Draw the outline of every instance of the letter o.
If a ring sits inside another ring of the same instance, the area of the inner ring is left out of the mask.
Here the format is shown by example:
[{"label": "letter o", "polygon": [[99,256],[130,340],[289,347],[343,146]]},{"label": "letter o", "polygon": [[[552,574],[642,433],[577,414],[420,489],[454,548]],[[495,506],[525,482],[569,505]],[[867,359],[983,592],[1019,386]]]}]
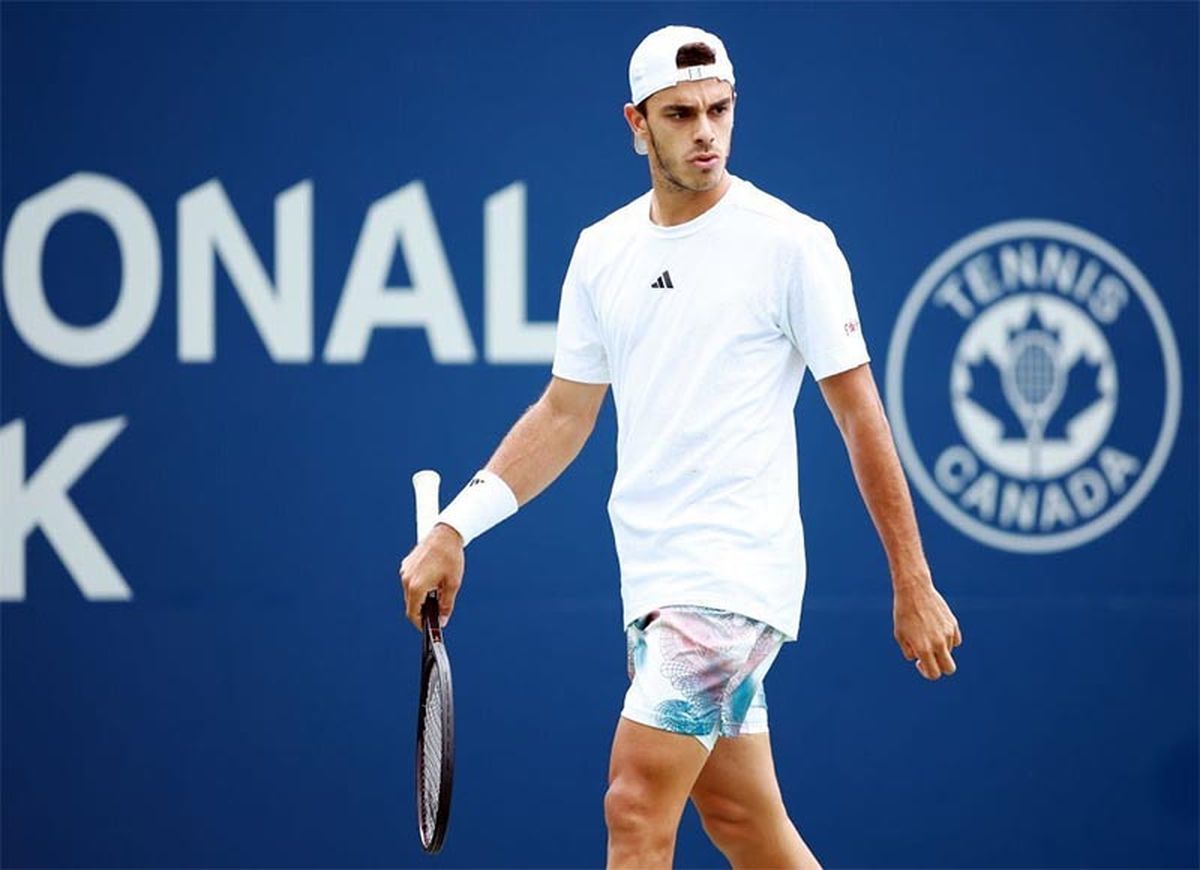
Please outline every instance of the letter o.
[{"label": "letter o", "polygon": [[[150,326],[157,309],[161,287],[161,252],[153,217],[133,189],[110,177],[91,173],[77,173],[25,200],[12,215],[3,248],[4,299],[13,325],[26,344],[48,360],[64,365],[93,366],[114,361],[138,344]],[[76,212],[90,213],[105,221],[115,235],[120,251],[122,278],[117,302],[107,316],[98,323],[82,327],[62,322],[47,303],[41,265],[46,237],[59,219]]]}]

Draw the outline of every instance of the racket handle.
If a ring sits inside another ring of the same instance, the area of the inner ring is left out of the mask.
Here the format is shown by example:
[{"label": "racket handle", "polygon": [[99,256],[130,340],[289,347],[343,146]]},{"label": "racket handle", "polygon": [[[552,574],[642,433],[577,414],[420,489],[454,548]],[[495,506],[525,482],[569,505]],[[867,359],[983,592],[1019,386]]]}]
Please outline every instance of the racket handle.
[{"label": "racket handle", "polygon": [[415,494],[416,508],[417,540],[422,540],[431,529],[439,512],[439,497],[440,475],[435,470],[425,469],[414,473],[412,480]]}]

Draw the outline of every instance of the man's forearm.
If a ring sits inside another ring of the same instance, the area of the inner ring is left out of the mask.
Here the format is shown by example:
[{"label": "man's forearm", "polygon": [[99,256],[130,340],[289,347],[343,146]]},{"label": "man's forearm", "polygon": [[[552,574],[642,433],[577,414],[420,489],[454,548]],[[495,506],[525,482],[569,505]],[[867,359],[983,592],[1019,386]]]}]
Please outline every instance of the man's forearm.
[{"label": "man's forearm", "polygon": [[511,429],[486,465],[486,469],[501,477],[513,492],[519,504],[523,505],[535,497],[560,475],[579,453],[594,427],[594,418],[557,411],[545,396],[528,409]]},{"label": "man's forearm", "polygon": [[910,494],[894,445],[890,429],[882,408],[877,402],[858,407],[838,421],[847,447],[857,484],[886,551],[894,585],[930,581],[930,573],[922,547]]},{"label": "man's forearm", "polygon": [[951,650],[963,641],[957,621],[933,583],[921,544],[911,498],[895,448],[889,426],[869,366],[865,364],[819,381],[846,445],[859,489],[885,548],[895,591],[893,607],[894,637],[906,657],[916,662],[919,673],[931,680],[956,672]]}]

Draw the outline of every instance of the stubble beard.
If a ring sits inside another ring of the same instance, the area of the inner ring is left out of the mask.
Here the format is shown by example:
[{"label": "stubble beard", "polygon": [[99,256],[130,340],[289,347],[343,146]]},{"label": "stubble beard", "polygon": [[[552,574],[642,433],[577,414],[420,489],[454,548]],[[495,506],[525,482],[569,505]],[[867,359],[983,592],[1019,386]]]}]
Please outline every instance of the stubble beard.
[{"label": "stubble beard", "polygon": [[[664,184],[675,192],[702,192],[713,189],[723,180],[727,168],[723,162],[721,173],[704,180],[700,186],[688,184],[680,176],[667,162],[663,160],[651,127],[647,124],[647,132],[648,150],[660,177]],[[725,156],[726,162],[728,158],[728,151]]]}]

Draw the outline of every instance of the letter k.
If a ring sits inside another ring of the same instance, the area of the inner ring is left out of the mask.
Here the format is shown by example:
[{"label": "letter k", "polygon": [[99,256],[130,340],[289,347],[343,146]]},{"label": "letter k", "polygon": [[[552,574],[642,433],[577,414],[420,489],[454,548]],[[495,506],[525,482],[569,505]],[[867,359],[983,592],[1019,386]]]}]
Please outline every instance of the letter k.
[{"label": "letter k", "polygon": [[73,427],[31,477],[25,479],[25,441],[24,420],[17,420],[0,429],[0,601],[19,601],[25,598],[25,545],[27,537],[36,527],[41,529],[85,597],[91,600],[127,600],[132,598],[132,591],[68,496],[68,491],[125,427],[126,418],[116,417]]}]

